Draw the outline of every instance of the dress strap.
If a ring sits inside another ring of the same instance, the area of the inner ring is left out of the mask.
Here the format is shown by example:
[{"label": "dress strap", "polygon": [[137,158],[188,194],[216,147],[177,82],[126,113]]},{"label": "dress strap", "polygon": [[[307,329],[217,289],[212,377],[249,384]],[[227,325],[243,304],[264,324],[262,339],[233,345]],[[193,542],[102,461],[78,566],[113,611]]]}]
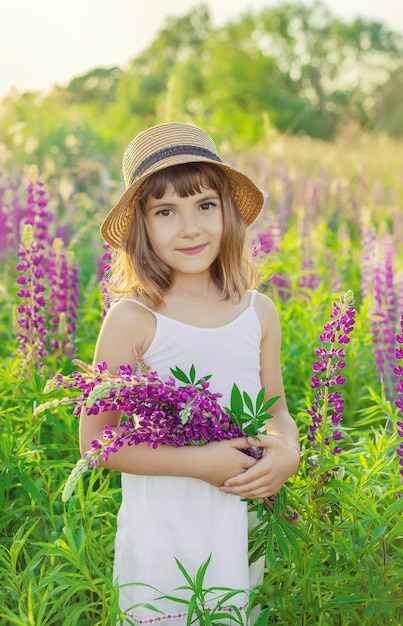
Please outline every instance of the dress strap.
[{"label": "dress strap", "polygon": [[115,300],[113,303],[114,304],[121,301],[125,302],[125,301],[134,303],[142,307],[148,311],[152,313],[155,313],[155,311],[154,311],[146,305],[140,301],[133,298],[123,297]]},{"label": "dress strap", "polygon": [[257,290],[252,290],[251,293],[251,295],[249,303],[249,307],[252,308],[253,308],[255,299],[257,292]]}]

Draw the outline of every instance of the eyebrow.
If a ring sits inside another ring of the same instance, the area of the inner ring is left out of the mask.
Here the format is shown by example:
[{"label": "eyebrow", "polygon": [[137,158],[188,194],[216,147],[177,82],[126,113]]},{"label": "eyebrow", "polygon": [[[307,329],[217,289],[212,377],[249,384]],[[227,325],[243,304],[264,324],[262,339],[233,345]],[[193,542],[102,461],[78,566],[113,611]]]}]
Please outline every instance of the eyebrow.
[{"label": "eyebrow", "polygon": [[[152,210],[161,207],[175,207],[177,203],[175,202],[165,201],[161,200],[157,200],[149,206],[147,210]],[[203,195],[199,197],[195,200],[195,204],[201,204],[211,200],[220,201],[220,197],[217,195],[207,194],[209,195]],[[192,197],[191,195],[186,197]]]}]

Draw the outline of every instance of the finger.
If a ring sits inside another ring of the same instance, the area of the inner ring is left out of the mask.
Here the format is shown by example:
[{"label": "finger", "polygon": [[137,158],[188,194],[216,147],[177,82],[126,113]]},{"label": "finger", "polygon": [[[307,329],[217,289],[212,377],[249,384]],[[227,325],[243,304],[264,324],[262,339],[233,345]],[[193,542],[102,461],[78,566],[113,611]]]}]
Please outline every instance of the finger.
[{"label": "finger", "polygon": [[255,490],[257,489],[271,487],[271,481],[268,481],[267,477],[263,477],[259,476],[255,477],[250,475],[250,471],[249,471],[235,477],[232,477],[226,480],[222,486],[224,489],[228,489],[234,492]]},{"label": "finger", "polygon": [[231,443],[232,447],[239,449],[248,448],[253,446],[255,444],[251,443],[250,444],[250,439],[252,439],[247,436],[242,436],[244,437],[239,437],[229,440]]},{"label": "finger", "polygon": [[[238,475],[229,477],[224,483],[224,486],[231,487],[241,485],[246,486],[244,485],[250,484],[259,480],[263,483],[269,481],[269,472],[267,471],[262,474],[258,461],[252,459],[252,463],[246,471]],[[251,456],[246,458],[251,459]]]},{"label": "finger", "polygon": [[222,489],[223,492],[231,495],[235,495],[242,498],[254,499],[259,498],[265,498],[276,495],[279,489],[275,486],[271,487],[266,486],[264,487],[253,489],[246,488],[244,486],[231,489]]},{"label": "finger", "polygon": [[255,436],[248,436],[248,446],[263,447],[268,448],[275,447],[278,442],[275,438],[269,435],[260,434]]}]

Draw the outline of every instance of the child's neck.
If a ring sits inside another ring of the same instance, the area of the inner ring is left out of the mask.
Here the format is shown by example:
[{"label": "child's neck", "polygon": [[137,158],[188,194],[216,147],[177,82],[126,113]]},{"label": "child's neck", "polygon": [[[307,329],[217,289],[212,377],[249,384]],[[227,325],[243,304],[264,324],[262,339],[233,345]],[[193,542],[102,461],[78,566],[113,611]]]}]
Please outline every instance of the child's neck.
[{"label": "child's neck", "polygon": [[224,325],[230,322],[234,319],[248,306],[249,300],[249,295],[245,294],[241,301],[236,303],[228,299],[224,299],[221,291],[215,284],[207,285],[195,284],[190,288],[184,288],[184,284],[180,283],[173,286],[164,296],[165,306],[161,309],[161,313],[167,316],[187,324],[203,327],[215,327]]},{"label": "child's neck", "polygon": [[218,300],[222,299],[222,292],[213,279],[210,274],[205,273],[200,275],[188,274],[183,274],[175,276],[171,287],[164,297],[175,297],[173,298],[181,297],[185,299],[206,299]]}]

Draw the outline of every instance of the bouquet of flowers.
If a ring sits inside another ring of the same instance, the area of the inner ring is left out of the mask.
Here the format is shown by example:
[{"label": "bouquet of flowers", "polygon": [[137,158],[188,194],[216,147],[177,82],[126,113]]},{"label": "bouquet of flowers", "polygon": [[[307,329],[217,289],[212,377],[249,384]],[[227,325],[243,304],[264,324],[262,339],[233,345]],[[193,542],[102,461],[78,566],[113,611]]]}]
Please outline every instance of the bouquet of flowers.
[{"label": "bouquet of flowers", "polygon": [[[91,447],[76,464],[65,486],[62,497],[64,501],[68,500],[82,474],[89,469],[98,467],[101,457],[105,462],[111,453],[118,451],[123,445],[137,445],[144,442],[155,449],[160,443],[174,446],[193,445],[203,445],[209,442],[249,435],[257,437],[267,419],[271,417],[267,412],[279,397],[274,397],[265,402],[265,388],[260,390],[254,402],[246,392],[242,393],[235,384],[232,389],[230,408],[223,408],[217,400],[222,396],[209,390],[209,376],[198,379],[193,365],[188,375],[178,367],[171,368],[172,376],[163,381],[144,361],[139,351],[135,348],[140,369],[140,374],[133,373],[131,366],[121,366],[116,375],[111,375],[105,362],[92,367],[77,358],[72,362],[83,370],[74,372],[68,376],[57,374],[47,382],[44,390],[45,394],[62,389],[68,395],[42,404],[35,409],[35,414],[63,405],[74,405],[74,415],[79,415],[83,406],[88,414],[97,414],[104,411],[122,411],[125,416],[117,429],[105,424],[102,440],[92,440]],[[261,453],[260,448],[251,447],[244,451],[258,459]]]}]

